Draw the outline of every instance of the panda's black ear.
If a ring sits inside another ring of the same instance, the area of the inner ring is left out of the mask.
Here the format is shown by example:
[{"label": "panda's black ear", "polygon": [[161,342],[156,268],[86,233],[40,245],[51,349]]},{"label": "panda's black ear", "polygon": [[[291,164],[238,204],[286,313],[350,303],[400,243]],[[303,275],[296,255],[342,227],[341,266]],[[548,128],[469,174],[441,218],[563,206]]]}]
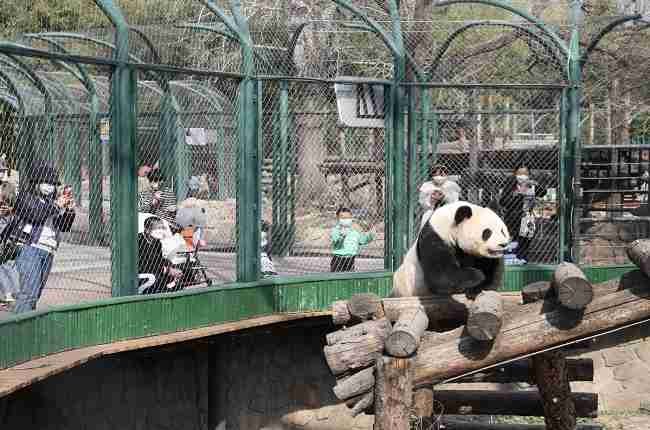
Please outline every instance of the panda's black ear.
[{"label": "panda's black ear", "polygon": [[466,219],[469,219],[472,215],[472,209],[468,206],[462,206],[457,209],[454,220],[455,220],[455,224],[459,224]]}]

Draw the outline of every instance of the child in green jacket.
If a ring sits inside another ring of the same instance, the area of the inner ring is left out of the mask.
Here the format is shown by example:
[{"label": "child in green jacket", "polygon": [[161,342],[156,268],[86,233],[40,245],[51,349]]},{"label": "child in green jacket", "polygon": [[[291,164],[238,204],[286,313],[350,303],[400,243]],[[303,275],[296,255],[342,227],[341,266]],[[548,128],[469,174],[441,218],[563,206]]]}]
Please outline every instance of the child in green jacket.
[{"label": "child in green jacket", "polygon": [[355,257],[359,252],[360,246],[369,244],[373,239],[372,233],[368,232],[366,228],[362,229],[353,223],[353,217],[349,208],[342,207],[337,210],[337,223],[331,232],[331,239],[333,250],[333,255],[330,266],[331,272],[349,272],[355,270]]}]

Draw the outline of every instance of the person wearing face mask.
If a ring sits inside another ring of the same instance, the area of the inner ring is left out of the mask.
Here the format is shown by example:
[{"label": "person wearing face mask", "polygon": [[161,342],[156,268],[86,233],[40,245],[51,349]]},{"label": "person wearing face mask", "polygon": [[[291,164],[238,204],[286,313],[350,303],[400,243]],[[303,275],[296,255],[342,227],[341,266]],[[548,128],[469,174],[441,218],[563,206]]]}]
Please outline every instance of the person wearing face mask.
[{"label": "person wearing face mask", "polygon": [[171,187],[163,185],[165,180],[160,169],[156,168],[148,173],[149,189],[139,192],[138,199],[138,211],[153,214],[167,221],[171,225],[175,227],[175,222],[177,207],[177,203],[176,196]]},{"label": "person wearing face mask", "polygon": [[532,238],[530,237],[523,237],[520,233],[522,220],[526,214],[531,212],[535,203],[535,199],[543,197],[546,193],[546,189],[535,182],[531,180],[528,167],[523,164],[519,164],[515,169],[512,176],[508,177],[504,185],[499,202],[502,209],[502,216],[517,245],[515,252],[518,263],[525,264],[528,262],[528,252]]},{"label": "person wearing face mask", "polygon": [[437,165],[433,167],[431,174],[431,180],[422,184],[420,188],[419,202],[421,206],[425,211],[421,220],[421,227],[431,216],[433,211],[446,204],[455,202],[459,200],[460,188],[456,183],[448,179],[448,172],[445,166]]},{"label": "person wearing face mask", "polygon": [[269,235],[270,231],[270,227],[269,223],[263,220],[261,227],[261,243],[260,241],[261,250],[260,261],[262,274],[264,278],[277,275],[272,259],[269,254],[270,252]]},{"label": "person wearing face mask", "polygon": [[331,232],[331,239],[333,250],[333,255],[330,266],[331,272],[349,272],[355,270],[355,258],[358,254],[361,246],[366,245],[373,240],[373,235],[365,226],[361,227],[354,223],[353,217],[349,208],[342,207],[337,210],[337,223]]},{"label": "person wearing face mask", "polygon": [[56,170],[43,160],[36,160],[31,167],[32,176],[28,180],[24,191],[20,192],[16,201],[14,218],[2,233],[2,239],[23,243],[14,263],[20,277],[22,284],[17,296],[14,311],[18,313],[34,310],[47,282],[52,265],[54,255],[60,243],[60,233],[70,231],[75,218],[75,203],[70,187],[66,187],[61,194],[57,196],[57,188],[60,184]]},{"label": "person wearing face mask", "polygon": [[144,232],[138,234],[138,271],[141,282],[139,288],[139,293],[144,294],[152,294],[174,289],[174,282],[179,279],[182,274],[181,271],[173,268],[170,261],[163,257],[162,245],[161,241],[165,236],[166,230],[162,220],[157,217],[149,217],[144,222]]}]

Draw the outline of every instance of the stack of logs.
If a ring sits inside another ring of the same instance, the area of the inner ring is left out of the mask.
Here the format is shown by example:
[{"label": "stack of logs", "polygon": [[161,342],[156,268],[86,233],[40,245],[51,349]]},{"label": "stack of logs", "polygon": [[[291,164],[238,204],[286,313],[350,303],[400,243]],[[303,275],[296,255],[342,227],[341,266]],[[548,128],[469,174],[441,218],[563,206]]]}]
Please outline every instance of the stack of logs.
[{"label": "stack of logs", "polygon": [[[501,295],[495,292],[483,292],[473,299],[463,295],[381,299],[374,294],[359,294],[346,301],[335,302],[332,307],[334,324],[344,326],[341,330],[328,334],[324,351],[326,360],[337,381],[334,391],[337,398],[346,402],[355,416],[363,412],[375,414],[375,430],[407,430],[412,413],[424,418],[432,415],[434,401],[445,414],[544,416],[548,430],[576,429],[576,417],[594,417],[597,412],[597,395],[592,393],[571,393],[569,381],[593,381],[593,362],[588,359],[567,359],[560,350],[536,353],[549,347],[649,316],[650,241],[636,241],[628,247],[628,256],[642,270],[628,273],[620,279],[593,285],[578,267],[570,263],[562,263],[556,268],[551,281],[537,282],[522,288],[522,305],[512,312],[505,314]],[[526,383],[537,385],[538,391],[435,390],[429,388],[452,378],[453,382]],[[536,428],[517,425],[506,428],[516,430]],[[512,362],[515,358],[534,352],[532,357]],[[438,332],[453,325],[460,328],[443,333]],[[453,422],[446,422],[447,429],[460,428]],[[478,425],[476,429],[496,429],[500,427]],[[489,371],[474,372],[489,366]],[[508,365],[498,365],[508,360]]]}]

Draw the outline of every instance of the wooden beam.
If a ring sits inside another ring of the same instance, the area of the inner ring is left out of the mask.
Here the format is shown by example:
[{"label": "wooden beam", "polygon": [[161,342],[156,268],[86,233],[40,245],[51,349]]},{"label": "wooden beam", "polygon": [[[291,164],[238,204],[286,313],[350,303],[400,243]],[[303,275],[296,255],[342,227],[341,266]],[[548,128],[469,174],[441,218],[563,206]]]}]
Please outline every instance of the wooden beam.
[{"label": "wooden beam", "polygon": [[[441,424],[443,424],[445,430],[546,430],[545,425],[517,424],[489,424],[466,422],[444,418],[443,417]],[[576,430],[603,430],[602,426],[598,424],[581,424],[576,427]]]},{"label": "wooden beam", "polygon": [[597,298],[581,312],[572,311],[549,302],[539,302],[520,306],[518,310],[507,316],[496,342],[488,345],[473,339],[464,332],[464,327],[442,334],[427,333],[422,341],[415,360],[415,385],[440,382],[446,379],[565,342],[578,339],[602,331],[645,319],[650,317],[650,280],[639,272],[635,271],[622,276],[619,287],[632,286],[630,288]]},{"label": "wooden beam", "polygon": [[[536,391],[498,391],[476,390],[436,390],[433,397],[443,405],[445,414],[454,415],[505,415],[528,416],[544,416],[544,410],[540,394]],[[576,414],[580,417],[588,417],[592,418],[597,415],[598,395],[594,393],[573,393],[572,397],[576,408]]]},{"label": "wooden beam", "polygon": [[394,357],[408,357],[415,353],[420,343],[421,338],[428,325],[428,319],[422,307],[404,309],[393,328],[385,343],[385,349],[388,354]]},{"label": "wooden beam", "polygon": [[[461,383],[515,383],[522,382],[532,384],[536,383],[534,370],[530,359],[523,359],[491,371],[473,374],[454,382]],[[569,381],[593,381],[594,373],[593,360],[586,358],[580,359],[566,359]]]}]

